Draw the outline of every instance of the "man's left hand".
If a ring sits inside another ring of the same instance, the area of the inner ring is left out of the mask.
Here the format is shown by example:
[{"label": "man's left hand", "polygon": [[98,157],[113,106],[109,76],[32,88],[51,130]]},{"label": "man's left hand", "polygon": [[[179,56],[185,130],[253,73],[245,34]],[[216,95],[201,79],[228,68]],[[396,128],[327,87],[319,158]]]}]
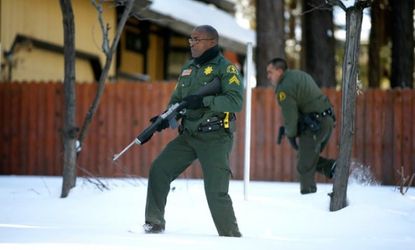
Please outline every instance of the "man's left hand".
[{"label": "man's left hand", "polygon": [[297,144],[296,137],[288,137],[288,139],[292,147],[296,150],[298,150],[298,146]]},{"label": "man's left hand", "polygon": [[190,95],[183,98],[183,101],[187,102],[186,108],[191,109],[198,109],[202,107],[203,105],[203,96],[199,95]]}]

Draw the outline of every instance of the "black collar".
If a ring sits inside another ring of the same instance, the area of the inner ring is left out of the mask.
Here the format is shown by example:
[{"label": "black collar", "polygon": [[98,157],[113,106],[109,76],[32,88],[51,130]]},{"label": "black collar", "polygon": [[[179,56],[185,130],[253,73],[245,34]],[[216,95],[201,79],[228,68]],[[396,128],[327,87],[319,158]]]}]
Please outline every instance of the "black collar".
[{"label": "black collar", "polygon": [[194,63],[199,67],[205,63],[216,57],[219,53],[219,46],[217,45],[207,50],[200,56],[196,58],[194,58]]}]

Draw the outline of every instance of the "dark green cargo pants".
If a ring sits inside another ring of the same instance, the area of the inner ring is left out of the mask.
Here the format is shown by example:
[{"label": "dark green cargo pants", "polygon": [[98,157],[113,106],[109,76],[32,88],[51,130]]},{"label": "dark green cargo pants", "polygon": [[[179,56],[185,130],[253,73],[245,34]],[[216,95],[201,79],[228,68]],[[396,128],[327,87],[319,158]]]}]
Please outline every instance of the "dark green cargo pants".
[{"label": "dark green cargo pants", "polygon": [[220,236],[240,236],[240,235],[231,199],[228,193],[229,182],[231,174],[229,167],[229,156],[232,148],[233,140],[232,135],[226,132],[222,129],[214,132],[202,133],[191,135],[185,132],[170,142],[153,162],[150,170],[147,195],[147,199],[145,217],[146,222],[163,225],[165,225],[164,213],[168,193],[170,189],[170,183],[178,177],[194,160],[198,158],[201,164],[204,178],[204,184],[205,192],[211,214],[218,232]]},{"label": "dark green cargo pants", "polygon": [[335,160],[321,157],[320,154],[323,150],[328,142],[332,133],[333,125],[333,121],[332,117],[328,116],[320,118],[321,130],[316,134],[307,129],[299,136],[299,148],[297,158],[297,171],[299,176],[300,186],[300,192],[303,194],[316,192],[315,172],[318,172],[330,178],[331,168]]}]

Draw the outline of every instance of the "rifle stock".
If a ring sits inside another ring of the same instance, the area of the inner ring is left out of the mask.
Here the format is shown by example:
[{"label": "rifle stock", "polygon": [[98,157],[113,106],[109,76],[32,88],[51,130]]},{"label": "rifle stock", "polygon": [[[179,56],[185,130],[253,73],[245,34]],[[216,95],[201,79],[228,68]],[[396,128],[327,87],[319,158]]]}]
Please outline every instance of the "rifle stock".
[{"label": "rifle stock", "polygon": [[[187,101],[182,101],[179,103],[173,104],[170,108],[159,116],[157,118],[151,125],[146,128],[137,136],[135,140],[131,143],[122,151],[118,154],[114,155],[113,160],[114,161],[117,159],[125,152],[135,143],[141,145],[148,141],[152,136],[155,132],[160,124],[165,120],[169,121],[174,118],[181,110],[185,109],[187,105]],[[210,82],[196,91],[194,94],[204,96],[212,95],[217,94],[221,91],[221,86],[220,81],[218,77],[216,77]]]}]

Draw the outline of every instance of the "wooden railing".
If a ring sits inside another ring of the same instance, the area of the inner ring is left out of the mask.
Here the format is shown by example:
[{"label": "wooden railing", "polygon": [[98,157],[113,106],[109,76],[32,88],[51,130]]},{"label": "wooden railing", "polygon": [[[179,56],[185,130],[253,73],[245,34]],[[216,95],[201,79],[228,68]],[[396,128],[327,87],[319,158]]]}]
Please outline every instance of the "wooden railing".
[{"label": "wooden railing", "polygon": [[[121,83],[107,84],[106,89],[97,113],[93,121],[78,162],[78,175],[86,175],[87,172],[97,176],[117,177],[124,176],[147,176],[151,162],[161,150],[177,133],[174,129],[155,134],[150,142],[141,146],[135,146],[116,162],[112,162],[112,156],[133,140],[149,123],[148,119],[164,110],[174,87],[174,83]],[[0,83],[0,174],[35,175],[62,175],[62,147],[61,130],[63,126],[63,85],[54,83]],[[415,172],[415,90],[368,90],[357,97],[356,121],[353,154],[353,161],[370,167],[377,180],[384,184],[397,184],[397,170],[403,166],[407,176]],[[297,158],[285,139],[281,145],[276,144],[278,128],[282,123],[280,110],[275,101],[273,89],[254,89],[252,107],[251,180],[296,181],[295,164]],[[231,166],[234,178],[243,179],[244,119],[245,115],[243,111],[237,115],[237,130],[231,160]],[[335,107],[337,116],[337,124],[332,137],[323,154],[329,157],[336,158],[338,154],[339,137],[341,118],[341,93],[333,89],[324,89]],[[76,88],[77,100],[77,121],[80,127],[96,90],[96,84],[78,84]],[[185,172],[184,176],[191,178],[201,178],[200,166],[196,163]],[[323,177],[318,177],[318,181],[326,181]]]}]

